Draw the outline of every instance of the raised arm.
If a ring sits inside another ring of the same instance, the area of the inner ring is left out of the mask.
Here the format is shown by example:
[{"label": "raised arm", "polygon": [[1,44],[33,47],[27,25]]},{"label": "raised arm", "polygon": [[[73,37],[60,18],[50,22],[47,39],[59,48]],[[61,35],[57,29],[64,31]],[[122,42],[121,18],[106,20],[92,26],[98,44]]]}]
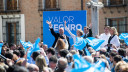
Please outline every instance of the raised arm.
[{"label": "raised arm", "polygon": [[76,36],[73,34],[72,33],[69,29],[70,28],[67,28],[66,24],[66,20],[64,25],[65,27],[65,29],[71,36],[73,38]]},{"label": "raised arm", "polygon": [[47,21],[45,22],[50,25],[49,26],[51,32],[54,37],[57,37],[57,33],[53,30],[51,22]]},{"label": "raised arm", "polygon": [[89,26],[89,36],[92,37],[92,29],[91,31],[92,27],[92,23],[90,23]]}]

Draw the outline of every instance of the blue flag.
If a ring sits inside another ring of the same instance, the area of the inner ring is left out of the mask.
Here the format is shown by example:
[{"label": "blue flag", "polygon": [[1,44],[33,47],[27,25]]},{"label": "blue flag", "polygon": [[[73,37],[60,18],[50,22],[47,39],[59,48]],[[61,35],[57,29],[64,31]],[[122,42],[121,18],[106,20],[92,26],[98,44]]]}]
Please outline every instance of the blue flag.
[{"label": "blue flag", "polygon": [[76,37],[76,43],[74,45],[75,48],[81,50],[85,47],[87,43],[86,40],[81,37],[82,38]]},{"label": "blue flag", "polygon": [[128,33],[121,33],[119,36],[120,39],[124,40],[128,37]]},{"label": "blue flag", "polygon": [[40,51],[39,42],[40,42],[40,38],[37,38],[37,39],[33,45],[33,52],[38,51]]},{"label": "blue flag", "polygon": [[30,42],[25,42],[21,40],[20,39],[20,43],[21,43],[25,50],[28,50],[26,49],[33,46],[34,45]]},{"label": "blue flag", "polygon": [[104,72],[105,70],[106,65],[103,61],[99,60],[94,66],[94,70],[96,71],[93,72]]},{"label": "blue flag", "polygon": [[75,69],[83,68],[87,68],[91,66],[92,65],[81,56],[76,54],[74,55],[73,56],[73,57]]},{"label": "blue flag", "polygon": [[128,45],[128,37],[124,40],[127,45]]},{"label": "blue flag", "polygon": [[84,71],[80,71],[83,72],[104,72],[105,70],[106,65],[103,61],[99,60],[101,61],[96,62],[98,63],[92,64],[90,68]]},{"label": "blue flag", "polygon": [[27,54],[27,59],[30,59],[32,53],[36,51],[40,51],[40,48],[38,44],[39,44],[40,40],[40,38],[37,38],[37,39],[33,45],[29,50]]},{"label": "blue flag", "polygon": [[97,50],[100,46],[105,40],[98,39],[91,37],[86,38],[87,41],[90,46],[95,50]]},{"label": "blue flag", "polygon": [[2,49],[3,43],[0,43],[0,53],[1,55],[1,51]]},{"label": "blue flag", "polygon": [[124,41],[128,46],[128,33],[121,33],[119,37],[120,39],[124,40]]}]

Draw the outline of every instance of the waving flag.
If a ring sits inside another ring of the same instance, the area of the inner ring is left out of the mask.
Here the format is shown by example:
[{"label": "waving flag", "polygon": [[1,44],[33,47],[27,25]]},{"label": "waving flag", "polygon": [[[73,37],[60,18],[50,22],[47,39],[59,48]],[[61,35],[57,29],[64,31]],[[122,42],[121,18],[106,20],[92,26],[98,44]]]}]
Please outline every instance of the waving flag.
[{"label": "waving flag", "polygon": [[37,39],[33,45],[29,50],[27,54],[27,59],[30,59],[32,53],[36,51],[40,51],[40,48],[38,44],[39,44],[40,40],[40,38],[37,38]]},{"label": "waving flag", "polygon": [[82,56],[76,54],[74,55],[73,56],[75,68],[70,71],[73,72],[104,72],[105,70],[106,64],[101,60],[100,60],[94,64],[92,64],[88,62],[84,59],[83,58]]},{"label": "waving flag", "polygon": [[128,46],[128,33],[121,33],[119,37],[120,39],[124,40],[124,41]]},{"label": "waving flag", "polygon": [[1,55],[1,51],[2,49],[3,43],[0,43],[0,53]]},{"label": "waving flag", "polygon": [[87,43],[86,40],[81,37],[82,38],[76,37],[76,43],[74,45],[75,48],[81,50],[85,47]]},{"label": "waving flag", "polygon": [[26,49],[33,46],[34,45],[30,42],[25,42],[21,40],[20,39],[20,43],[21,43],[25,50],[28,50]]},{"label": "waving flag", "polygon": [[86,38],[87,41],[90,46],[95,50],[97,50],[100,46],[105,40],[98,39],[91,37]]},{"label": "waving flag", "polygon": [[126,40],[124,39],[128,38],[128,33],[121,33],[119,37],[121,39]]},{"label": "waving flag", "polygon": [[82,56],[76,54],[74,55],[73,56],[74,61],[75,69],[83,68],[87,68],[91,66],[91,64],[85,60]]},{"label": "waving flag", "polygon": [[101,60],[99,61],[95,64],[91,64],[93,65],[87,70],[82,72],[105,72],[105,70],[106,64],[102,61]]}]

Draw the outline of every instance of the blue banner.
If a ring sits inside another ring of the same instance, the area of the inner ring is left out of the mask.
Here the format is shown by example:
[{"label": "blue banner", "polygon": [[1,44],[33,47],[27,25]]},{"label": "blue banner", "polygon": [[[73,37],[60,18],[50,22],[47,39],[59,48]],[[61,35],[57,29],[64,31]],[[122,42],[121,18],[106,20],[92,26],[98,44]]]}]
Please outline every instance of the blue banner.
[{"label": "blue banner", "polygon": [[85,47],[87,43],[86,40],[81,37],[82,38],[76,37],[76,43],[74,45],[75,48],[81,50]]},{"label": "blue banner", "polygon": [[0,54],[1,54],[3,43],[0,43]]},{"label": "blue banner", "polygon": [[[43,40],[44,44],[46,44],[50,47],[51,47],[55,39],[54,36],[53,37],[49,29],[49,25],[47,24],[46,23],[47,20],[51,22],[53,26],[52,26],[55,32],[58,33],[59,33],[59,28],[63,28],[62,27],[64,28],[64,21],[68,22],[67,23],[67,27],[71,30],[72,33],[76,35],[76,30],[78,29],[82,29],[83,31],[84,26],[88,25],[85,23],[87,22],[86,19],[87,14],[86,16],[86,11],[44,11],[43,14]],[[68,36],[70,38],[70,42],[71,46],[73,44],[73,40],[71,36],[69,35],[67,31],[65,31],[64,34]]]},{"label": "blue banner", "polygon": [[33,46],[34,45],[30,42],[25,42],[21,40],[20,39],[20,43],[21,43],[25,50],[28,50],[26,49]]},{"label": "blue banner", "polygon": [[119,38],[124,40],[128,37],[128,33],[121,33],[119,36]]},{"label": "blue banner", "polygon": [[120,39],[124,40],[124,41],[128,46],[128,33],[121,33],[119,37]]},{"label": "blue banner", "polygon": [[27,54],[27,59],[30,59],[32,53],[36,51],[40,51],[39,42],[40,42],[40,38],[37,38],[37,39],[33,45],[29,50]]},{"label": "blue banner", "polygon": [[103,40],[91,37],[90,37],[86,38],[86,39],[88,43],[93,49],[97,51],[98,48],[99,50],[100,45],[106,40]]},{"label": "blue banner", "polygon": [[87,68],[92,67],[90,66],[92,65],[81,56],[76,54],[74,55],[73,56],[73,57],[75,69],[83,68]]}]

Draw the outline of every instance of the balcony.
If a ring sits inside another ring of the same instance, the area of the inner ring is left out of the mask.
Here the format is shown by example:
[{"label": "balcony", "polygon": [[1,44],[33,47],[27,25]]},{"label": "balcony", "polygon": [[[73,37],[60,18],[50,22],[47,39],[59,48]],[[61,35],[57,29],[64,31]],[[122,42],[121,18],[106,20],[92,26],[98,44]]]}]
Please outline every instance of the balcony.
[{"label": "balcony", "polygon": [[39,0],[39,9],[37,10],[42,11],[55,11],[60,10],[59,5],[59,0]]},{"label": "balcony", "polygon": [[15,12],[20,12],[19,4],[19,0],[0,0],[0,13],[9,13],[12,12],[10,13]]},{"label": "balcony", "polygon": [[128,2],[127,0],[103,0],[103,3],[105,7],[118,7],[127,6]]}]

